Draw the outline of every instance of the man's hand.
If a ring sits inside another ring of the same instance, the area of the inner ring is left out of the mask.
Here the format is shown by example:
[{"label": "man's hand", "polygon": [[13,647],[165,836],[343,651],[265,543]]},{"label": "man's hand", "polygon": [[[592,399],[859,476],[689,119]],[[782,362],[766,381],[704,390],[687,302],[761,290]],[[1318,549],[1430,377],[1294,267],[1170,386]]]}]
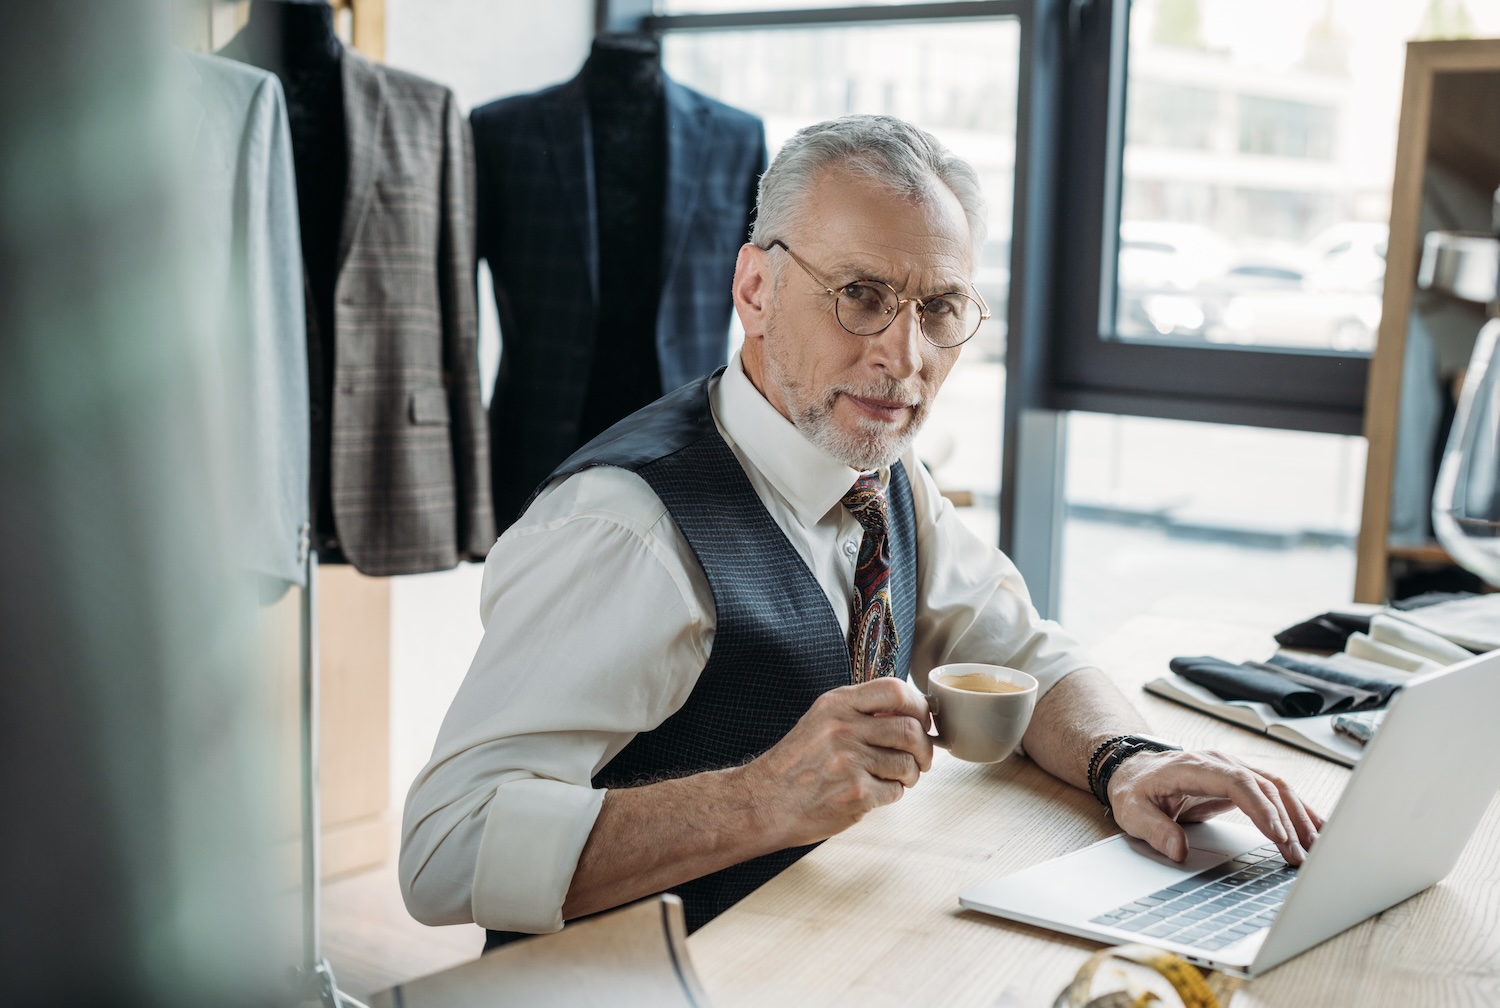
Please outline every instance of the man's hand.
[{"label": "man's hand", "polygon": [[1325,820],[1303,802],[1283,779],[1247,766],[1231,755],[1210,750],[1197,752],[1143,752],[1121,761],[1109,783],[1109,799],[1116,822],[1129,834],[1149,843],[1155,850],[1180,863],[1187,855],[1187,839],[1179,822],[1199,822],[1238,807],[1269,838],[1274,841],[1289,864],[1301,864]]},{"label": "man's hand", "polygon": [[774,847],[797,846],[826,839],[854,824],[869,810],[895,801],[932,765],[932,742],[927,734],[928,708],[925,699],[914,687],[900,679],[884,678],[832,690],[821,696],[781,741],[741,769],[769,835],[782,838]]}]

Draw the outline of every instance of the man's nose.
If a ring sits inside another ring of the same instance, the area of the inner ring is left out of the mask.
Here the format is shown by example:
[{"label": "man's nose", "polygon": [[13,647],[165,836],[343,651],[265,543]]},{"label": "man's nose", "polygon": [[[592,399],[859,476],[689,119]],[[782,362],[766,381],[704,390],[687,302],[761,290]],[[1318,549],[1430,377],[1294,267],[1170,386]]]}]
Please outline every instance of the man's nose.
[{"label": "man's nose", "polygon": [[882,367],[895,378],[903,380],[919,373],[923,364],[923,346],[925,338],[922,334],[918,303],[914,300],[904,300],[899,304],[895,317],[885,329],[870,338],[870,361]]}]

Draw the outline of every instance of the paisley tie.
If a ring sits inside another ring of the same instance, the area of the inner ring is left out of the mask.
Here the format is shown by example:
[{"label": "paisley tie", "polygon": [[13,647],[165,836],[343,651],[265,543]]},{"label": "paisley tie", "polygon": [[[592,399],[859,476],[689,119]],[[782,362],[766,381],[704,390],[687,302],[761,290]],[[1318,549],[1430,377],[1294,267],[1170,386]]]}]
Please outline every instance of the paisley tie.
[{"label": "paisley tie", "polygon": [[891,563],[885,501],[878,477],[872,474],[859,478],[842,502],[864,529],[853,582],[853,595],[848,640],[851,658],[853,681],[857,683],[893,673],[899,642],[892,612],[889,586]]}]

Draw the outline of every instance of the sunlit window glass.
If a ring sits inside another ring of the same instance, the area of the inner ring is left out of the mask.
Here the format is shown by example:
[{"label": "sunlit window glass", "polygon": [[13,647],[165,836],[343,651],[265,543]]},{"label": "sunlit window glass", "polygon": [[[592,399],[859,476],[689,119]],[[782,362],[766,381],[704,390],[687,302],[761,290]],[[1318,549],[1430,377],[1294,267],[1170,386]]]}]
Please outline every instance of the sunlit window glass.
[{"label": "sunlit window glass", "polygon": [[[803,126],[848,113],[891,113],[930,131],[977,169],[989,205],[988,235],[975,264],[973,283],[992,315],[964,345],[916,447],[943,490],[961,505],[960,512],[990,542],[997,537],[1006,314],[1008,305],[1019,29],[1013,20],[967,21],[669,33],[663,43],[666,70],[675,80],[763,117],[772,156],[792,133]],[[701,11],[713,5],[704,0],[681,0],[681,7]],[[923,324],[941,326],[935,306]],[[738,1],[724,6],[742,10],[757,6]],[[825,278],[831,284],[855,278]]]},{"label": "sunlit window glass", "polygon": [[1500,3],[1483,0],[1137,0],[1131,5],[1125,134],[1114,329],[1118,338],[1199,345],[1290,347],[1318,351],[1370,352],[1380,317],[1396,129],[1407,38],[1500,35]]},{"label": "sunlit window glass", "polygon": [[[660,13],[667,14],[746,12],[817,9],[852,6],[847,0],[658,0],[657,6]],[[866,0],[859,6],[900,6],[929,0]]]}]

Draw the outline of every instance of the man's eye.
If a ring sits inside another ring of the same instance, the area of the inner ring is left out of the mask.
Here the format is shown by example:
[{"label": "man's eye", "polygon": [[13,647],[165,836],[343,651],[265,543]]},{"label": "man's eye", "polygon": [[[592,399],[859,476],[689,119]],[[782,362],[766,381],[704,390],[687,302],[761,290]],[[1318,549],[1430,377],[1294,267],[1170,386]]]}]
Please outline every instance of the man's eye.
[{"label": "man's eye", "polygon": [[882,290],[874,285],[856,282],[845,286],[842,291],[842,298],[854,306],[869,310],[880,310],[883,305]]},{"label": "man's eye", "polygon": [[927,301],[923,309],[924,315],[933,318],[961,317],[964,313],[964,305],[962,300],[956,297],[948,296],[940,296]]}]

